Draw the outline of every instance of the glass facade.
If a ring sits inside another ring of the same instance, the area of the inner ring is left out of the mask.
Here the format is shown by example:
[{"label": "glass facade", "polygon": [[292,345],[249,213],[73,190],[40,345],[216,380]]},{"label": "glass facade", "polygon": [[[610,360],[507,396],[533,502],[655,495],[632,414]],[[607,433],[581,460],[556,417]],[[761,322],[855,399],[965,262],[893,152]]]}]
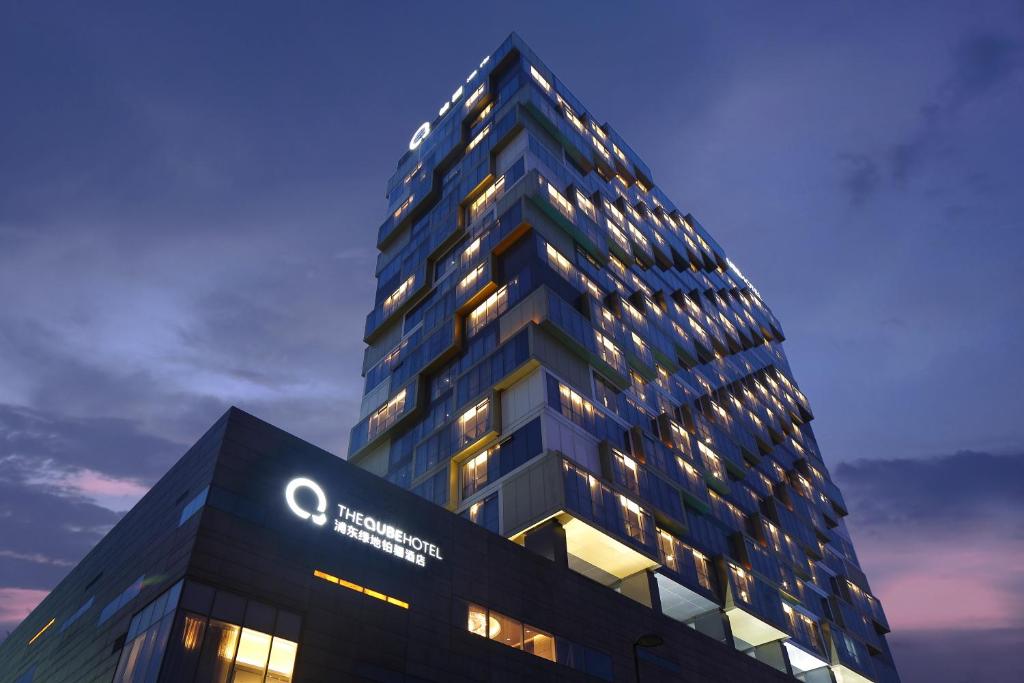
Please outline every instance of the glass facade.
[{"label": "glass facade", "polygon": [[[858,563],[843,520],[847,509],[821,458],[810,422],[814,416],[784,356],[782,328],[761,296],[699,221],[663,194],[650,170],[611,126],[600,123],[514,34],[479,66],[414,139],[387,186],[388,213],[378,232],[377,296],[366,323],[364,416],[351,432],[349,460],[512,539],[521,540],[534,524],[553,519],[564,527],[576,566],[629,595],[633,573],[649,572],[693,605],[711,604],[732,623],[735,647],[754,653],[772,643],[800,649],[792,674],[827,665],[851,680],[898,681],[884,637],[889,625]],[[537,517],[500,514],[502,497],[532,461],[545,458],[561,460],[544,474],[561,480],[545,486]],[[525,650],[528,627],[501,615],[493,619]],[[709,614],[678,609],[699,621]],[[578,554],[603,543],[601,552]]]}]

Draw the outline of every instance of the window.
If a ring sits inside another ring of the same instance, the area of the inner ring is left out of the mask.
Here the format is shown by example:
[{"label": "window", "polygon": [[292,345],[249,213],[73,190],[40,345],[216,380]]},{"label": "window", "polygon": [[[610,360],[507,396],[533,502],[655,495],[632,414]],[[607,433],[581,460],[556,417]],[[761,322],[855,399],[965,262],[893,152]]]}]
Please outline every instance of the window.
[{"label": "window", "polygon": [[462,515],[470,521],[478,525],[495,533],[499,532],[499,518],[498,497],[498,493],[494,493],[472,504]]},{"label": "window", "polygon": [[602,404],[607,409],[617,413],[618,402],[617,397],[619,392],[615,387],[601,377],[595,375],[595,396],[598,402]]},{"label": "window", "polygon": [[594,334],[599,357],[610,366],[620,371],[623,369],[623,362],[622,355],[618,348],[606,337],[595,330]]},{"label": "window", "polygon": [[596,214],[594,205],[580,190],[576,190],[576,203],[584,212],[589,217],[596,222]]},{"label": "window", "polygon": [[374,413],[371,417],[368,424],[368,438],[372,439],[395,423],[405,407],[406,389],[403,389]]},{"label": "window", "polygon": [[181,526],[197,512],[202,508],[206,501],[209,489],[206,487],[190,501],[185,506],[180,514],[178,527]]},{"label": "window", "polygon": [[469,205],[469,218],[467,222],[473,223],[487,211],[500,196],[504,186],[504,175],[496,180],[478,197]]},{"label": "window", "polygon": [[550,84],[535,67],[531,65],[530,68],[530,74],[542,89],[546,92],[551,92],[551,86]]},{"label": "window", "polygon": [[471,140],[467,147],[467,153],[473,149],[489,134],[490,130],[490,124],[488,124]]},{"label": "window", "polygon": [[484,399],[475,406],[466,411],[458,420],[459,441],[461,445],[466,445],[475,441],[486,433],[488,424],[489,408],[489,399]]},{"label": "window", "polygon": [[751,594],[752,586],[752,577],[741,568],[731,565],[729,565],[729,572],[736,590],[736,597],[748,604],[752,604]]},{"label": "window", "polygon": [[556,662],[606,680],[612,680],[612,669],[610,657],[604,653],[578,644],[477,604],[469,603],[467,611],[467,630],[472,634],[495,641],[552,662]]},{"label": "window", "polygon": [[410,295],[416,278],[415,274],[408,277],[398,288],[383,301],[382,308],[384,315],[390,315]]},{"label": "window", "polygon": [[722,481],[726,481],[726,474],[720,458],[713,450],[702,442],[698,441],[698,448],[706,468],[711,474]]},{"label": "window", "polygon": [[486,450],[464,463],[462,467],[463,494],[463,498],[467,498],[481,488],[487,483],[488,475],[488,465],[489,451]]},{"label": "window", "polygon": [[483,94],[485,87],[482,83],[467,99],[465,105],[467,109],[471,107]]},{"label": "window", "polygon": [[548,197],[552,204],[570,221],[575,221],[573,205],[549,182],[547,184]]},{"label": "window", "polygon": [[458,284],[457,291],[458,295],[463,295],[475,285],[483,273],[485,268],[483,262],[470,271]]},{"label": "window", "polygon": [[524,631],[523,650],[536,656],[552,661],[556,660],[554,637],[550,634],[535,628],[528,625],[524,625]]},{"label": "window", "polygon": [[618,451],[613,450],[612,454],[615,465],[615,472],[618,482],[635,493],[639,493],[639,489],[637,464],[633,459]]},{"label": "window", "polygon": [[266,672],[272,638],[269,634],[264,633],[243,627],[240,634],[232,679],[232,683],[262,683]]},{"label": "window", "polygon": [[621,506],[626,533],[637,541],[644,542],[643,517],[639,505],[633,501],[620,494],[619,498]]},{"label": "window", "polygon": [[182,582],[179,581],[137,613],[132,619],[127,633],[125,645],[122,649],[117,669],[113,678],[114,683],[141,683],[148,680],[154,680],[161,667],[182,588]]},{"label": "window", "polygon": [[507,284],[492,294],[472,311],[469,317],[468,336],[474,335],[487,324],[497,319],[497,317],[507,309],[508,301],[507,291],[508,287]]}]

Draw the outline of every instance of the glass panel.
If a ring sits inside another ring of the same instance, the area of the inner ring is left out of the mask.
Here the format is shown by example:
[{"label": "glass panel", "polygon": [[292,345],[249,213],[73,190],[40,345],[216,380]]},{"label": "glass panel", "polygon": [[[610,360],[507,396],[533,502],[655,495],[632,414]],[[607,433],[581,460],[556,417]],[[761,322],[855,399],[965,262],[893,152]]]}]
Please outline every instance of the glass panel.
[{"label": "glass panel", "polygon": [[487,637],[487,613],[486,609],[474,604],[470,604],[468,611],[468,623],[467,627],[470,632],[483,637]]},{"label": "glass panel", "polygon": [[118,668],[113,679],[114,683],[124,683],[130,680],[133,673],[137,665],[137,661],[144,642],[144,638],[136,638],[126,645],[122,652]]},{"label": "glass panel", "polygon": [[206,627],[206,618],[199,615],[187,613],[181,613],[178,617],[176,626],[161,679],[168,682],[185,681],[192,681],[195,672]]},{"label": "glass panel", "polygon": [[262,683],[266,670],[271,642],[271,635],[250,629],[242,629],[239,642],[232,683]]},{"label": "glass panel", "polygon": [[213,683],[226,683],[237,646],[240,632],[240,626],[214,620],[210,620],[202,650],[200,661],[195,680]]},{"label": "glass panel", "polygon": [[488,633],[490,638],[510,647],[518,648],[522,648],[523,634],[522,623],[516,620],[492,611],[490,613]]},{"label": "glass panel", "polygon": [[124,680],[133,683],[144,683],[147,670],[153,650],[155,645],[158,629],[154,628],[149,628],[140,635],[135,641],[142,644],[137,660],[131,672],[126,671]]},{"label": "glass panel", "polygon": [[554,639],[551,634],[539,630],[524,624],[524,635],[523,650],[550,661],[556,661]]},{"label": "glass panel", "polygon": [[267,677],[267,682],[278,681],[290,683],[294,666],[297,650],[297,643],[286,639],[275,637],[272,642]]},{"label": "glass panel", "polygon": [[173,615],[167,615],[157,624],[153,626],[152,631],[156,634],[152,654],[149,661],[149,665],[145,677],[145,683],[156,683],[163,661],[167,643],[173,621]]}]

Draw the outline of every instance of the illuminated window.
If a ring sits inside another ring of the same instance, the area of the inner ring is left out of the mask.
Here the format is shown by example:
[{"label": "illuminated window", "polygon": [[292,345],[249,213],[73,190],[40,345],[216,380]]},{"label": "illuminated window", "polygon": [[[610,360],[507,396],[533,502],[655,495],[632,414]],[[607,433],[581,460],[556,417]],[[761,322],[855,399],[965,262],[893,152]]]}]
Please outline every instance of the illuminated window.
[{"label": "illuminated window", "polygon": [[385,316],[389,315],[402,303],[406,300],[411,293],[417,276],[414,274],[408,277],[399,287],[382,302],[382,310]]},{"label": "illuminated window", "polygon": [[459,441],[463,445],[474,442],[482,436],[488,431],[489,399],[484,399],[461,415],[458,420]]},{"label": "illuminated window", "polygon": [[548,198],[564,216],[571,221],[575,221],[574,210],[572,205],[551,183],[547,183]]},{"label": "illuminated window", "polygon": [[607,159],[610,159],[610,153],[606,147],[594,136],[591,136],[591,140],[593,145],[601,154],[601,155]]},{"label": "illuminated window", "polygon": [[613,450],[613,456],[617,478],[624,486],[635,493],[639,493],[638,474],[637,463],[631,458],[616,450]]},{"label": "illuminated window", "polygon": [[489,134],[490,130],[490,124],[488,124],[471,140],[467,147],[467,152],[471,151],[474,148]]},{"label": "illuminated window", "polygon": [[603,129],[595,123],[592,122],[592,127],[595,133],[597,133],[599,137],[603,140],[607,139],[607,135]]},{"label": "illuminated window", "polygon": [[469,205],[469,217],[468,222],[472,223],[485,213],[500,196],[504,186],[504,176],[501,176],[493,183],[476,199]]},{"label": "illuminated window", "polygon": [[493,103],[488,103],[480,113],[477,118],[474,122],[474,125],[480,124],[492,113],[493,109]]},{"label": "illuminated window", "polygon": [[571,263],[549,243],[545,245],[546,247],[546,253],[549,265],[565,278],[571,280],[575,270]]},{"label": "illuminated window", "polygon": [[702,442],[698,441],[698,449],[702,457],[705,467],[712,475],[725,482],[726,478],[724,467],[720,458],[713,450]]},{"label": "illuminated window", "polygon": [[633,501],[620,494],[619,497],[623,518],[626,533],[634,539],[642,542],[644,539],[644,518],[642,514],[639,505]]},{"label": "illuminated window", "polygon": [[468,335],[471,336],[475,334],[487,324],[495,320],[502,313],[507,309],[508,301],[507,291],[508,287],[507,284],[492,294],[483,302],[470,313],[468,324]]},{"label": "illuminated window", "polygon": [[746,603],[751,604],[751,595],[753,580],[751,576],[741,568],[734,565],[729,565],[729,571],[736,590],[736,597]]},{"label": "illuminated window", "polygon": [[395,211],[393,215],[396,221],[412,203],[414,199],[414,195],[410,195]]},{"label": "illuminated window", "polygon": [[465,462],[462,467],[463,494],[463,498],[469,497],[487,483],[488,477],[488,467],[489,451],[485,451]]},{"label": "illuminated window", "polygon": [[530,70],[531,75],[541,88],[546,92],[551,92],[551,86],[549,82],[543,77],[535,67],[531,65]]},{"label": "illuminated window", "polygon": [[523,650],[534,655],[553,662],[556,661],[555,639],[551,634],[524,624],[524,631]]},{"label": "illuminated window", "polygon": [[461,256],[461,263],[464,265],[473,260],[479,252],[481,243],[481,238],[478,237],[467,245]]},{"label": "illuminated window", "polygon": [[602,360],[612,367],[621,371],[624,366],[623,360],[621,352],[616,345],[603,335],[595,330],[594,334],[597,348],[598,354]]},{"label": "illuminated window", "polygon": [[406,390],[404,388],[371,416],[368,425],[368,438],[372,439],[385,430],[397,421],[398,417],[403,411],[405,406]]},{"label": "illuminated window", "polygon": [[588,216],[593,220],[596,221],[596,211],[594,205],[578,188],[576,191],[576,203],[584,212]]},{"label": "illuminated window", "polygon": [[522,622],[496,612],[490,610],[488,622],[488,637],[505,645],[514,648],[521,649],[523,641],[523,626]]},{"label": "illuminated window", "polygon": [[579,424],[586,424],[593,414],[595,409],[591,403],[585,399],[579,394],[564,384],[559,384],[561,413]]},{"label": "illuminated window", "polygon": [[470,108],[483,94],[485,87],[482,83],[467,99],[465,106],[466,108]]},{"label": "illuminated window", "polygon": [[625,234],[615,223],[608,219],[607,224],[609,232],[620,249],[627,253],[630,253],[630,246]]},{"label": "illuminated window", "polygon": [[468,291],[472,287],[476,284],[485,269],[484,264],[481,263],[469,272],[458,284],[457,291],[461,295]]},{"label": "illuminated window", "polygon": [[233,674],[232,683],[262,683],[265,675],[270,651],[272,636],[252,629],[243,628],[240,636]]}]

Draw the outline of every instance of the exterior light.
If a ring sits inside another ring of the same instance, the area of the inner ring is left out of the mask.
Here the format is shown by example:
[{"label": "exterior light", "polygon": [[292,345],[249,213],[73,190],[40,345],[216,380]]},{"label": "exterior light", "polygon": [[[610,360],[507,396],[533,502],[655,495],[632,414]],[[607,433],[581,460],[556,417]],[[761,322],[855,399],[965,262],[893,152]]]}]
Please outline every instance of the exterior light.
[{"label": "exterior light", "polygon": [[423,141],[431,132],[431,127],[429,122],[424,122],[415,132],[410,141],[409,146],[410,151],[417,149]]}]

